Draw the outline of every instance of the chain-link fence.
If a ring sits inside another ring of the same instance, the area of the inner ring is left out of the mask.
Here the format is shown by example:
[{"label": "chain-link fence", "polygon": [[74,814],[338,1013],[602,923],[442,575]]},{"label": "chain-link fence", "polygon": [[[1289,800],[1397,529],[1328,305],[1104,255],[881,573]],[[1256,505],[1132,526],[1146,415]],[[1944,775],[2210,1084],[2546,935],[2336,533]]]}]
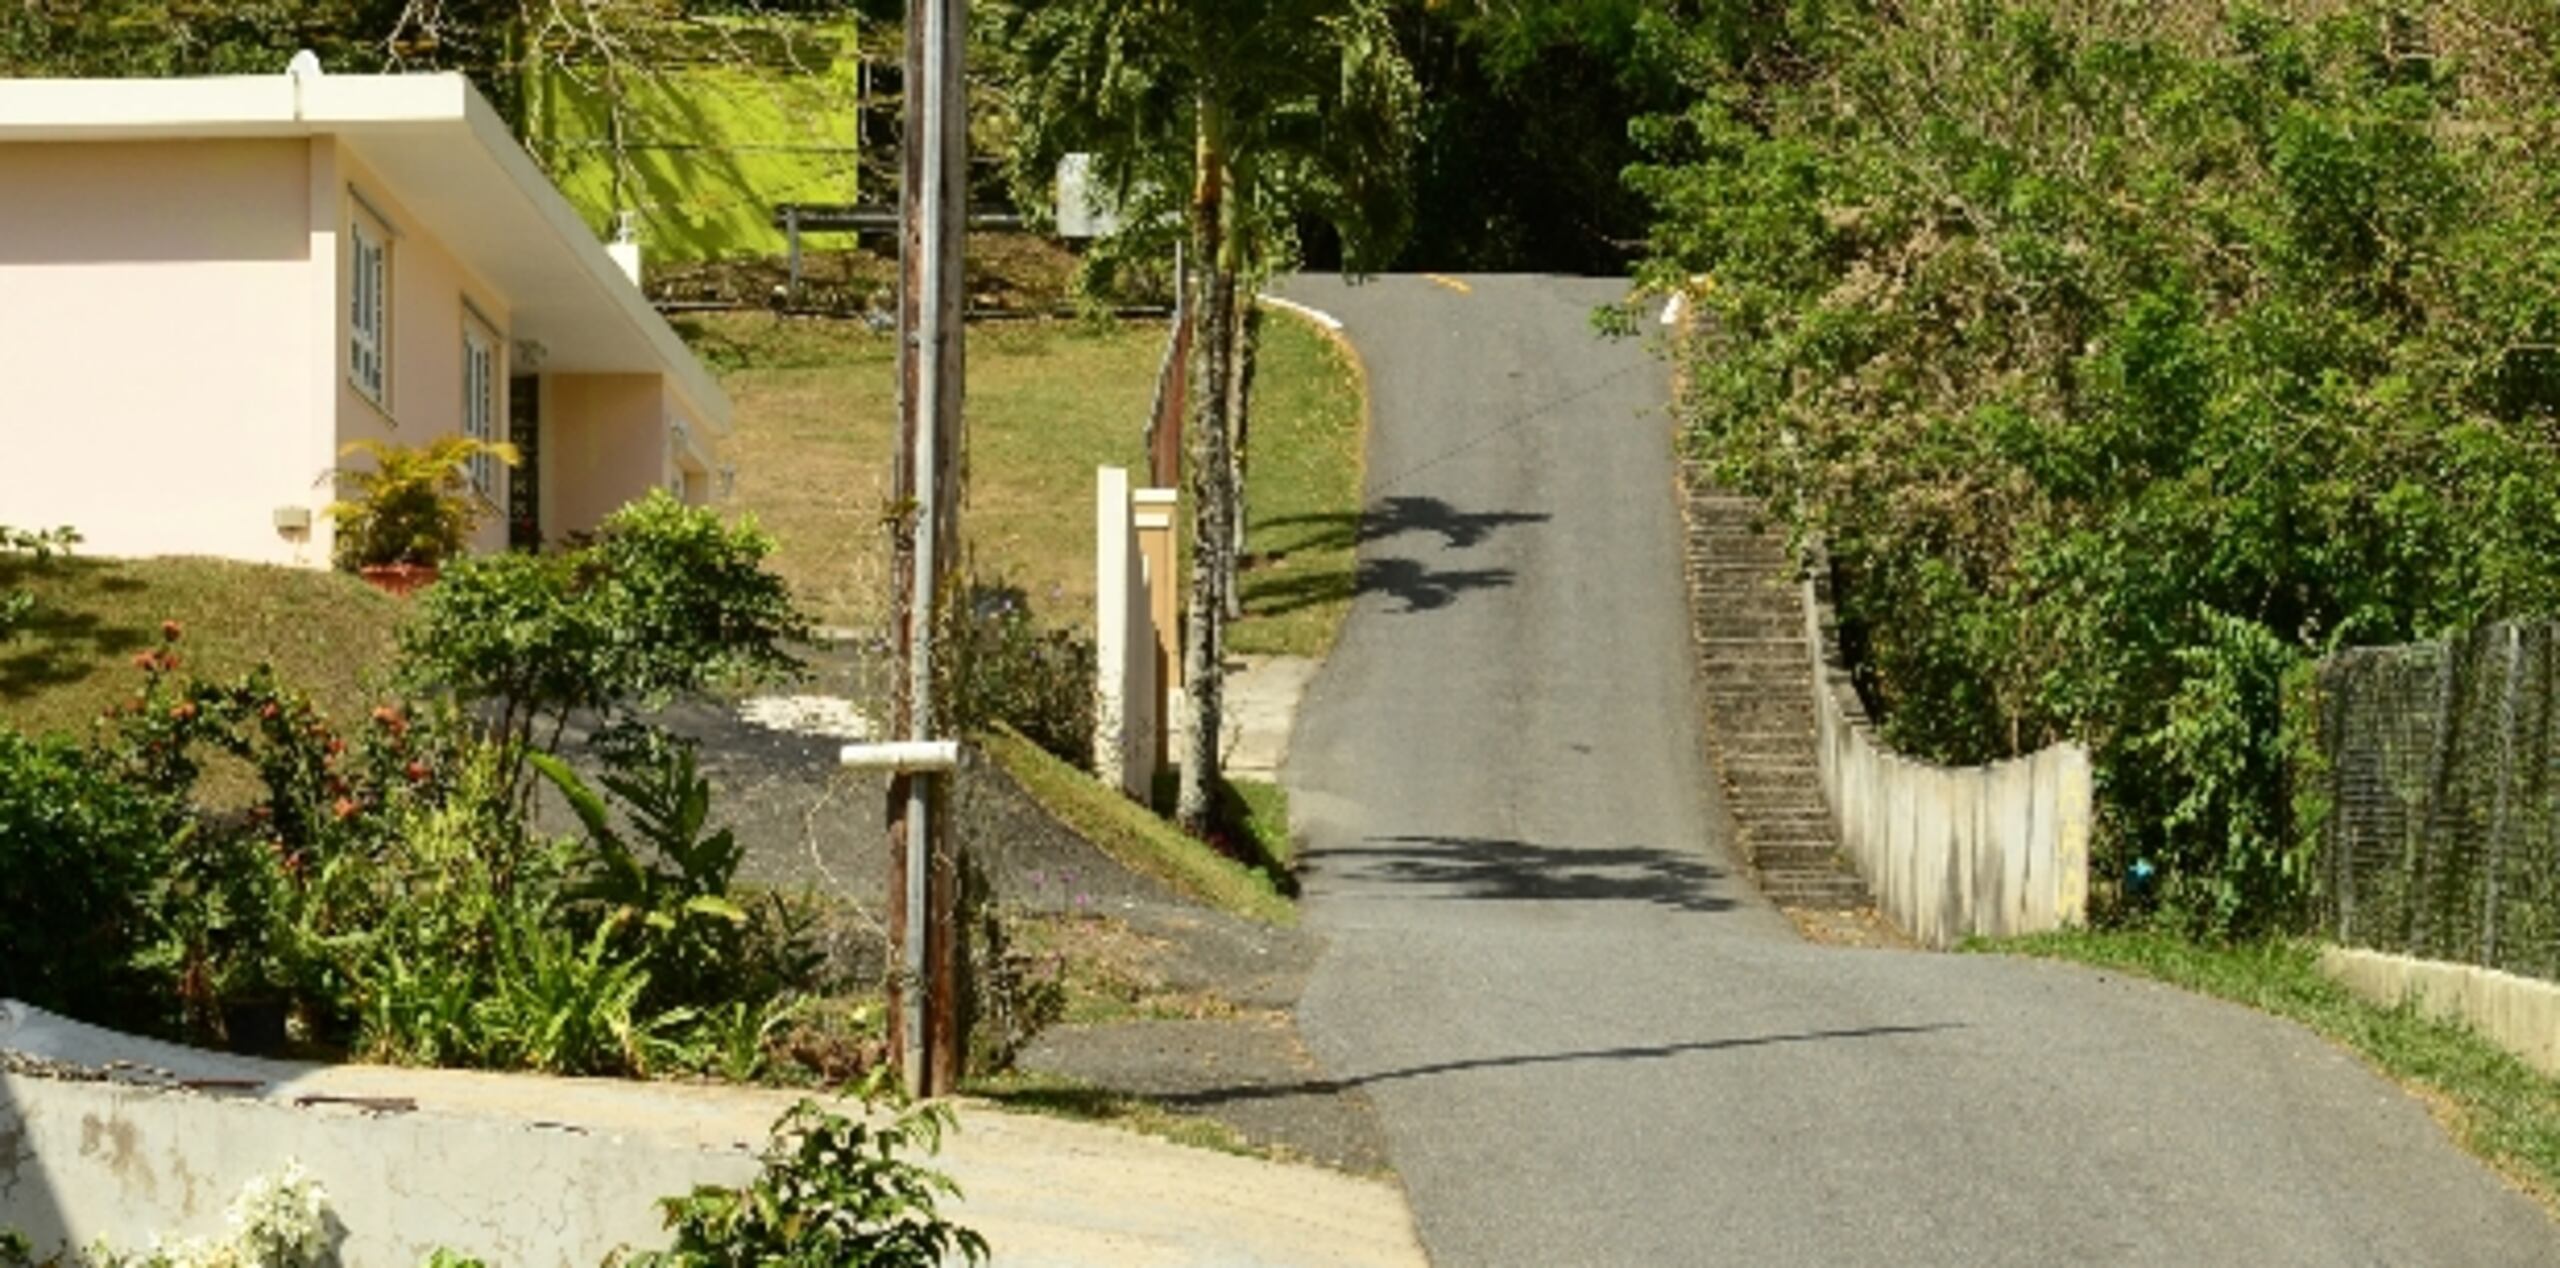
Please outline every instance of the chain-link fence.
[{"label": "chain-link fence", "polygon": [[2560,783],[2560,731],[2554,731],[2554,697],[2560,693],[2560,624],[2495,624],[2441,643],[2357,650],[2324,661],[2319,673],[2318,738],[2329,805],[2323,828],[2326,932],[2341,942],[2548,978],[2560,978]]}]

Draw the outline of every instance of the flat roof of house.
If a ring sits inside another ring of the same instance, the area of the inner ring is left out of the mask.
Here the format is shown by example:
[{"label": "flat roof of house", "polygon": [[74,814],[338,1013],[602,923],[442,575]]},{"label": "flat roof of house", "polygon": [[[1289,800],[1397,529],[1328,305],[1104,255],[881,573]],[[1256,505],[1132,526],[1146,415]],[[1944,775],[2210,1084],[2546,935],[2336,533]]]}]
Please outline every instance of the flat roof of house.
[{"label": "flat roof of house", "polygon": [[331,75],[315,73],[155,79],[0,79],[0,143],[331,136],[350,146],[430,232],[511,301],[513,336],[544,345],[543,370],[577,373],[662,372],[691,410],[720,433],[730,429],[731,405],[722,389],[604,248],[600,239],[512,136],[490,103],[461,74]]}]

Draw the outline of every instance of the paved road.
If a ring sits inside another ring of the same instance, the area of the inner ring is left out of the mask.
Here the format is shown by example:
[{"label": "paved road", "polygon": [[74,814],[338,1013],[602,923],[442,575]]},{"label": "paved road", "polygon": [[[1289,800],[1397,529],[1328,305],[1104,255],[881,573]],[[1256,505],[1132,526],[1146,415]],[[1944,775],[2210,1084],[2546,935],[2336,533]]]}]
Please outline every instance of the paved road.
[{"label": "paved road", "polygon": [[2537,1209],[2452,1146],[2419,1105],[2307,1031],[2234,1007],[2068,966],[1997,958],[1828,950],[1803,944],[1734,871],[1724,817],[1702,772],[1662,403],[1668,379],[1638,343],[1597,340],[1586,315],[1617,286],[1556,279],[1394,277],[1359,286],[1301,278],[1285,293],[1342,317],[1369,367],[1374,403],[1361,597],[1303,712],[1285,776],[1308,834],[1308,920],[1330,942],[1302,1003],[1301,1022],[1327,1068],[1375,1099],[1429,1250],[1441,1264],[2560,1264],[2560,1237]]}]

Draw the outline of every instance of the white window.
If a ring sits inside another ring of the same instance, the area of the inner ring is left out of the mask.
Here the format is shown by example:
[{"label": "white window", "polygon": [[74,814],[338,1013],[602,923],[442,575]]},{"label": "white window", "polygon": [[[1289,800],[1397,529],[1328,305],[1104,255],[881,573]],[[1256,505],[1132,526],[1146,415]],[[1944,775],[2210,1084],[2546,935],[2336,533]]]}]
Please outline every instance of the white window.
[{"label": "white window", "polygon": [[[499,406],[498,395],[499,372],[494,337],[476,322],[467,318],[463,334],[462,424],[466,437],[490,443],[498,441]],[[469,473],[473,490],[493,503],[499,499],[498,464],[494,456],[482,453],[470,458]]]},{"label": "white window", "polygon": [[351,222],[350,283],[351,302],[349,379],[374,404],[388,408],[387,386],[389,254],[387,233],[360,212]]}]

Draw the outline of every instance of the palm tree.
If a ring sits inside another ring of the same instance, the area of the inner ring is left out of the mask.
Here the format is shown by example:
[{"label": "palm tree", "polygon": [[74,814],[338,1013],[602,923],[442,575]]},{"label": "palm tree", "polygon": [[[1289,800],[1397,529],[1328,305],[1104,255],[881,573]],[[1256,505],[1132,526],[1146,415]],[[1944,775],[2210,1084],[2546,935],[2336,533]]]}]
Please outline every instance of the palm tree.
[{"label": "palm tree", "polygon": [[1099,175],[1126,195],[1131,233],[1156,233],[1174,190],[1189,192],[1181,216],[1195,262],[1190,310],[1197,314],[1188,438],[1194,549],[1184,659],[1190,722],[1176,815],[1185,830],[1204,835],[1212,825],[1222,707],[1220,648],[1236,553],[1237,468],[1230,449],[1242,350],[1238,318],[1239,273],[1274,250],[1298,215],[1320,216],[1339,232],[1350,270],[1376,268],[1399,246],[1412,216],[1406,178],[1419,102],[1415,80],[1396,43],[1383,0],[1008,0],[993,7],[990,42],[1013,121],[1016,173],[1043,181],[1064,153],[1091,153]]}]

